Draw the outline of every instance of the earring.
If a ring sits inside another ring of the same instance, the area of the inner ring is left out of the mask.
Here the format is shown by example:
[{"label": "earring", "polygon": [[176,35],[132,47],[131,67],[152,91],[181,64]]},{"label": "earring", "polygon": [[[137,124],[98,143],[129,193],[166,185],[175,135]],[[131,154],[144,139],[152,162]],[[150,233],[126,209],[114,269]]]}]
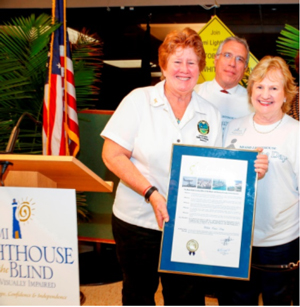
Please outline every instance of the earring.
[{"label": "earring", "polygon": [[283,103],[286,103],[286,98],[284,98]]}]

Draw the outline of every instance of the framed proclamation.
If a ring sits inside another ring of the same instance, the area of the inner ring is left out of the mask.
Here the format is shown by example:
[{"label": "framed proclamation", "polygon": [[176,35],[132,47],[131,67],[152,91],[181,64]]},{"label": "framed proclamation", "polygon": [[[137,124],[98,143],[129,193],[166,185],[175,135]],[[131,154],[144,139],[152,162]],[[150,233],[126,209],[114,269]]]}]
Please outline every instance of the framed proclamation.
[{"label": "framed proclamation", "polygon": [[214,277],[249,280],[251,257],[256,195],[257,176],[254,170],[254,162],[258,153],[257,151],[178,145],[173,144],[173,147],[167,205],[170,218],[169,222],[164,224],[159,265],[159,272],[199,275]]}]

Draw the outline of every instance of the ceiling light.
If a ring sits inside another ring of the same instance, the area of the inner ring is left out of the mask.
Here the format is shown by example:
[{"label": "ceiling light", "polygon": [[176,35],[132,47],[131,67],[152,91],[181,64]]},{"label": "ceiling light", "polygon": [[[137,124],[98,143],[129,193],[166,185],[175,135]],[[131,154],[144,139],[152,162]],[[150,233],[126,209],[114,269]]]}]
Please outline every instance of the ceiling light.
[{"label": "ceiling light", "polygon": [[122,68],[141,68],[142,61],[141,59],[137,59],[135,60],[105,60],[103,61],[104,63],[115,67]]}]

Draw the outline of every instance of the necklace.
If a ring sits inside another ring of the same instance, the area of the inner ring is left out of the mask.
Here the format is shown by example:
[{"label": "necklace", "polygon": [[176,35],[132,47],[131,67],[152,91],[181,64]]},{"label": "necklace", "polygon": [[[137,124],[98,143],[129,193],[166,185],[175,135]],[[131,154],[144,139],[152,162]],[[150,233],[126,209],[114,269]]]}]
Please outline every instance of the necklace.
[{"label": "necklace", "polygon": [[256,126],[255,125],[254,118],[255,114],[254,114],[252,119],[253,123],[253,126],[256,132],[263,134],[267,134],[270,133],[276,129],[281,123],[284,115],[283,115],[277,125],[269,131],[264,132],[257,130]]}]

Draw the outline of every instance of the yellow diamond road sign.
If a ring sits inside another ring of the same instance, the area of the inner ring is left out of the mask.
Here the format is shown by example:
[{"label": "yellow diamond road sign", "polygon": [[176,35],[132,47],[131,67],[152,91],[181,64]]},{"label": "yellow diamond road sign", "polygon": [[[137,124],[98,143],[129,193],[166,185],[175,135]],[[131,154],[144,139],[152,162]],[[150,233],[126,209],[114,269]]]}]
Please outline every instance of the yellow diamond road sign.
[{"label": "yellow diamond road sign", "polygon": [[[207,81],[213,80],[215,76],[214,58],[216,54],[218,47],[226,38],[234,35],[226,26],[217,16],[213,16],[209,22],[200,30],[199,34],[203,42],[203,44],[206,54],[206,66],[199,76],[198,84]],[[244,83],[247,83],[247,79],[250,73],[256,65],[258,61],[250,51],[249,65],[248,63],[249,68],[246,73],[244,79],[243,78]]]}]

